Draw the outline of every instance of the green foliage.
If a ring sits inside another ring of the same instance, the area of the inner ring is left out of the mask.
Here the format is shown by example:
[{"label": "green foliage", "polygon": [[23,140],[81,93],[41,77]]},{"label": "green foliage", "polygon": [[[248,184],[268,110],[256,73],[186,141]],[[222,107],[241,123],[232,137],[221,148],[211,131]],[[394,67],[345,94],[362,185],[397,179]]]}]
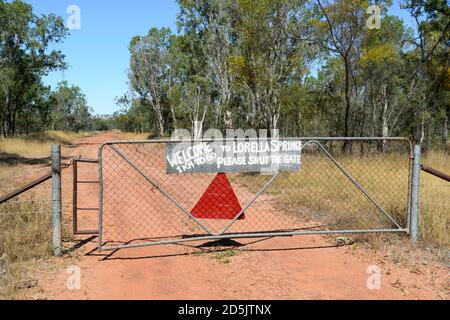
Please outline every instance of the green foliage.
[{"label": "green foliage", "polygon": [[59,51],[52,48],[66,38],[68,33],[62,18],[53,14],[36,16],[33,12],[31,5],[21,0],[15,0],[11,2],[0,1],[0,135],[7,137],[39,131],[43,132],[48,129],[73,131],[88,130],[92,128],[92,120],[91,111],[87,104],[86,98],[78,87],[70,86],[64,82],[59,85],[55,92],[42,84],[42,78],[53,71],[66,69],[65,56]]},{"label": "green foliage", "polygon": [[[150,28],[146,34],[132,37],[129,44],[130,58],[130,92],[116,101],[123,109],[111,116],[93,117],[80,88],[62,82],[54,91],[42,84],[42,77],[53,71],[66,68],[65,56],[59,51],[51,49],[68,35],[60,17],[53,15],[35,16],[30,5],[20,0],[0,1],[0,128],[2,136],[54,129],[75,131],[118,129],[135,132],[154,132],[161,136],[167,135],[177,128],[189,128],[195,136],[208,129],[279,129],[283,136],[309,135],[350,136],[407,136],[428,146],[440,140],[445,145],[448,135],[450,72],[449,41],[450,19],[446,0],[407,0],[402,7],[417,24],[409,29],[402,20],[388,13],[393,1],[343,0],[265,0],[261,1],[239,0],[178,0],[180,10],[177,21],[178,32],[174,35],[169,28]],[[373,3],[381,7],[381,30],[371,30],[367,27],[368,7]]]},{"label": "green foliage", "polygon": [[52,45],[61,42],[68,34],[61,18],[52,14],[37,16],[33,14],[31,5],[19,0],[9,2],[0,1],[0,79],[0,126],[3,136],[14,136],[17,131],[18,118],[21,118],[27,132],[30,128],[30,118],[23,119],[23,114],[27,116],[37,109],[37,113],[44,119],[48,105],[41,100],[45,97],[47,89],[42,87],[41,78],[50,72],[65,68],[64,56],[60,51],[50,49]]},{"label": "green foliage", "polygon": [[91,110],[87,105],[87,101],[85,95],[82,93],[80,88],[76,86],[71,86],[66,82],[64,81],[59,83],[56,91],[52,94],[51,99],[54,104],[53,107],[51,117],[52,122],[51,127],[52,130],[62,130],[75,132],[91,130],[92,126],[91,122],[92,120]]},{"label": "green foliage", "polygon": [[[228,1],[222,0],[179,0],[178,35],[169,34],[167,29],[151,29],[148,36],[134,36],[130,46],[135,47],[145,39],[157,49],[156,68],[149,66],[139,71],[140,81],[155,79],[158,90],[159,108],[144,109],[156,102],[135,83],[132,92],[134,105],[118,117],[128,130],[137,131],[145,130],[135,115],[138,104],[148,116],[149,129],[168,132],[177,127],[191,128],[195,131],[211,128],[280,129],[281,135],[376,136],[407,136],[430,144],[438,134],[443,142],[447,141],[450,110],[448,101],[449,77],[448,37],[449,13],[444,0],[407,0],[405,7],[418,22],[415,30],[406,27],[402,19],[388,14],[392,1],[375,1],[381,8],[381,29],[369,30],[366,23],[369,16],[367,9],[372,2],[365,0],[322,0],[313,2],[276,0],[253,1],[247,0]],[[136,53],[132,52],[132,69]]]}]

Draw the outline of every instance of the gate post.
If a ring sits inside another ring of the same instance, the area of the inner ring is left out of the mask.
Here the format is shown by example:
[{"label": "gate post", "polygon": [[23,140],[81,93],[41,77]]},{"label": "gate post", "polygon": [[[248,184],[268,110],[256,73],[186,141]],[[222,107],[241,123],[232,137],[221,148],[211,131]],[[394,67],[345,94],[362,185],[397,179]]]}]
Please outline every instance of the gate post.
[{"label": "gate post", "polygon": [[412,176],[411,201],[410,224],[410,236],[412,242],[417,242],[419,238],[419,228],[420,194],[420,184],[421,162],[421,146],[417,144],[414,148],[414,158]]},{"label": "gate post", "polygon": [[73,161],[73,186],[72,207],[73,213],[72,211],[73,219],[73,235],[76,235],[78,232],[78,162],[76,157]]},{"label": "gate post", "polygon": [[52,160],[52,218],[53,240],[53,248],[55,256],[61,256],[62,252],[62,222],[61,224],[62,216],[61,187],[61,145],[52,145],[52,152],[51,156]]}]

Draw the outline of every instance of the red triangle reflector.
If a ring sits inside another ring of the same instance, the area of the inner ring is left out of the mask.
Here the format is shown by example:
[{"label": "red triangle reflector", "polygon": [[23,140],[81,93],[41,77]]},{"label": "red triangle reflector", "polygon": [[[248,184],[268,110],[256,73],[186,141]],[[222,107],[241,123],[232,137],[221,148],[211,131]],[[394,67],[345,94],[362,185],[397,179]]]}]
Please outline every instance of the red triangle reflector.
[{"label": "red triangle reflector", "polygon": [[[236,195],[226,175],[222,173],[217,175],[199,201],[193,209],[191,213],[195,218],[202,219],[228,220],[232,220],[243,210]],[[242,215],[238,220],[245,220],[245,215]]]}]

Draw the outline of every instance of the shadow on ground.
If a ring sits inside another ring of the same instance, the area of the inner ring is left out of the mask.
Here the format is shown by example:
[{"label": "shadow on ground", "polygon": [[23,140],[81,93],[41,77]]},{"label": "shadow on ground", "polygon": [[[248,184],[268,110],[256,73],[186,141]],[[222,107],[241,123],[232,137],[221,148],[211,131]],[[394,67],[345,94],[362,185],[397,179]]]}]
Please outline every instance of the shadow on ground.
[{"label": "shadow on ground", "polygon": [[8,153],[0,152],[0,163],[6,164],[9,165],[21,165],[19,164],[28,165],[50,164],[50,157],[38,158],[26,158],[16,154],[12,154]]},{"label": "shadow on ground", "polygon": [[[274,248],[251,248],[252,245],[273,239],[275,237],[265,237],[267,238],[257,239],[251,242],[245,243],[241,243],[232,239],[223,239],[215,241],[209,241],[199,245],[177,244],[171,246],[183,247],[188,249],[191,251],[185,252],[170,253],[161,255],[151,255],[131,257],[121,257],[117,256],[118,253],[128,249],[118,249],[110,251],[104,251],[100,252],[97,248],[91,250],[84,255],[89,256],[99,257],[101,261],[126,260],[142,260],[164,258],[171,258],[187,256],[197,256],[201,254],[205,254],[225,252],[231,250],[238,250],[241,252],[271,252],[294,251],[315,250],[336,248],[340,246],[336,245],[310,246]],[[74,245],[71,249],[66,250],[66,253],[70,253],[79,249],[98,238],[94,236],[87,239],[81,240]]]},{"label": "shadow on ground", "polygon": [[[0,164],[4,164],[13,166],[18,165],[50,165],[51,159],[51,157],[32,158],[28,158],[15,154],[0,152]],[[66,160],[71,159],[68,157],[61,157],[62,160]]]}]

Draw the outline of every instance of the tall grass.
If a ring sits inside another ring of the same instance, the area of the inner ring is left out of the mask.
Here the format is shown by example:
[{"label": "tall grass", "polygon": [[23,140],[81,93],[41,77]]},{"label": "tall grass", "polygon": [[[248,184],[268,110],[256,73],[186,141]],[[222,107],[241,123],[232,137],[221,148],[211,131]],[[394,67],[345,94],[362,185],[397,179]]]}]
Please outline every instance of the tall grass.
[{"label": "tall grass", "polygon": [[49,156],[51,145],[56,144],[68,145],[73,143],[77,139],[91,135],[85,132],[77,133],[71,133],[59,131],[50,131],[43,133],[35,133],[28,136],[21,136],[14,138],[0,138],[0,155],[7,156],[18,156],[28,158],[40,158]]},{"label": "tall grass", "polygon": [[[421,207],[420,224],[421,236],[423,240],[432,243],[442,246],[450,246],[450,183],[426,173],[422,173],[421,178]],[[450,156],[448,152],[444,151],[433,151],[424,156],[423,163],[427,165],[450,175]]]},{"label": "tall grass", "polygon": [[[303,157],[302,171],[294,173],[283,173],[267,191],[268,194],[273,195],[281,209],[292,214],[299,215],[306,219],[312,219],[324,222],[328,225],[327,229],[342,229],[391,228],[395,227],[372,202],[367,199],[334,164],[322,154],[316,153],[305,153]],[[376,202],[390,214],[403,228],[407,228],[407,223],[409,180],[409,159],[407,153],[398,153],[394,152],[383,154],[373,153],[367,156],[353,155],[336,155],[336,159],[361,186],[366,189]],[[421,191],[421,207],[420,224],[422,241],[443,247],[450,246],[450,183],[431,176],[422,172]],[[450,174],[450,158],[448,153],[437,151],[432,151],[422,160],[425,164]],[[254,177],[246,175],[239,177],[237,182],[255,192],[260,186],[256,185]]]},{"label": "tall grass", "polygon": [[12,212],[3,212],[4,208],[0,210],[0,299],[14,299],[20,296],[20,290],[23,289],[23,281],[27,278],[26,271],[26,264],[35,259],[41,259],[51,256],[51,245],[50,241],[51,237],[51,211],[40,208],[33,205],[25,206],[20,204],[16,205],[12,204],[7,210]]},{"label": "tall grass", "polygon": [[[19,298],[23,287],[23,282],[26,277],[26,264],[33,260],[51,256],[51,212],[50,183],[45,184],[20,196],[19,198],[6,203],[0,206],[0,299],[14,299]],[[14,167],[10,166],[0,165],[1,188],[3,193],[18,187],[23,183],[23,176],[14,174]]]},{"label": "tall grass", "polygon": [[146,140],[150,140],[154,138],[155,136],[154,134],[144,133],[121,132],[120,132],[118,132],[114,135],[120,140],[139,141]]},{"label": "tall grass", "polygon": [[[51,210],[50,181],[0,206],[0,298],[8,299],[21,297],[23,282],[26,277],[26,265],[33,260],[49,257],[51,253]],[[16,189],[32,179],[35,175],[39,175],[39,168],[21,165],[23,159],[47,159],[50,154],[51,144],[71,145],[79,138],[90,136],[92,133],[83,132],[79,133],[71,133],[59,131],[52,131],[39,134],[35,134],[8,139],[0,139],[0,197]]]}]

